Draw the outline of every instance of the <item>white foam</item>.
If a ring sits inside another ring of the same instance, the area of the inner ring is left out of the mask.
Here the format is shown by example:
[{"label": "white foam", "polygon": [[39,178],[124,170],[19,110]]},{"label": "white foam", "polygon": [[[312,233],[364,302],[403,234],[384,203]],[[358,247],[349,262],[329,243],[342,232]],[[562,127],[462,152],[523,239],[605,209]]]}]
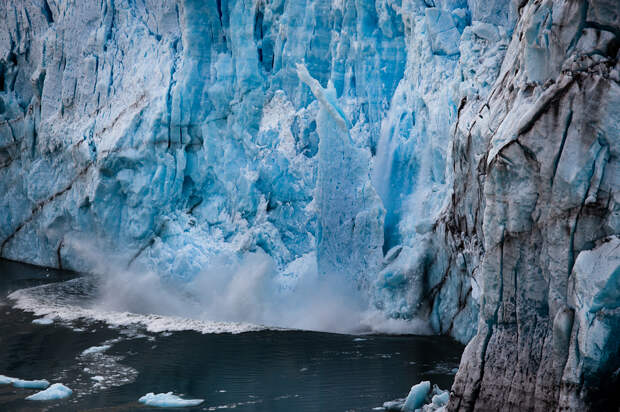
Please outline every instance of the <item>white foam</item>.
[{"label": "white foam", "polygon": [[113,327],[126,327],[138,325],[145,328],[148,332],[160,333],[161,332],[194,331],[205,334],[232,333],[234,334],[268,329],[265,327],[249,323],[235,322],[221,322],[183,318],[178,316],[169,316],[153,314],[141,314],[108,310],[102,310],[91,306],[93,299],[88,293],[96,284],[96,280],[89,277],[81,277],[64,282],[38,286],[18,290],[10,294],[9,298],[13,300],[15,308],[34,313],[37,317],[56,318],[66,322],[71,322],[79,320],[102,321]]}]

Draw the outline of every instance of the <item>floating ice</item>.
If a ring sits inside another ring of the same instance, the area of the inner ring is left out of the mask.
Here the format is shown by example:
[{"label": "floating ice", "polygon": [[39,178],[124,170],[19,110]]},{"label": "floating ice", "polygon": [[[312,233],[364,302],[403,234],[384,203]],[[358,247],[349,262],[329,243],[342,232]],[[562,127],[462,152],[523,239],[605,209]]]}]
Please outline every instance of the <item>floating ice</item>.
[{"label": "floating ice", "polygon": [[449,400],[450,395],[449,391],[440,389],[437,385],[433,385],[432,392],[430,389],[430,382],[425,381],[413,386],[407,398],[403,398],[385,402],[382,407],[373,408],[376,410],[380,410],[404,412],[444,412]]},{"label": "floating ice", "polygon": [[42,318],[35,319],[31,322],[34,324],[44,325],[48,325],[53,324],[54,320],[50,318],[44,317]]},{"label": "floating ice", "polygon": [[60,383],[55,383],[48,388],[42,391],[36,393],[25,398],[28,400],[37,401],[47,401],[52,400],[63,399],[69,397],[73,392],[72,390]]},{"label": "floating ice", "polygon": [[12,384],[15,379],[16,378],[9,377],[2,375],[0,375],[0,384],[4,384],[4,385],[8,384]]},{"label": "floating ice", "polygon": [[88,348],[82,352],[82,355],[91,355],[97,353],[103,352],[107,350],[112,346],[110,345],[102,345],[100,346],[95,346]]},{"label": "floating ice", "polygon": [[413,412],[417,409],[423,406],[425,402],[431,388],[430,381],[422,381],[412,387],[408,395],[402,408],[403,412]]},{"label": "floating ice", "polygon": [[44,389],[49,386],[49,382],[46,380],[24,380],[16,378],[0,375],[0,384],[11,384],[16,388],[39,389]]},{"label": "floating ice", "polygon": [[167,393],[160,393],[156,394],[152,393],[148,393],[140,398],[138,401],[149,406],[162,407],[180,407],[195,406],[199,405],[205,401],[202,399],[183,399],[178,396],[174,395],[172,391]]}]

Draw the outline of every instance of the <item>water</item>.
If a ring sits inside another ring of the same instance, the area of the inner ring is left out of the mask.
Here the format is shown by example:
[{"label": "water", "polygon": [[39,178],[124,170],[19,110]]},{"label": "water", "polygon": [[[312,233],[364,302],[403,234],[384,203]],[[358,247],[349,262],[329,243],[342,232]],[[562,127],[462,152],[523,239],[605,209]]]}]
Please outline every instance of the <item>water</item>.
[{"label": "water", "polygon": [[[125,324],[111,327],[109,322],[77,318],[70,321],[56,321],[50,325],[32,324],[33,314],[11,307],[13,302],[6,297],[11,291],[52,282],[71,281],[77,275],[0,261],[0,358],[0,374],[27,379],[47,379],[51,382],[61,382],[74,390],[73,396],[66,400],[35,403],[23,400],[33,391],[0,384],[0,410],[16,411],[47,410],[53,411],[92,410],[104,411],[157,410],[138,403],[136,399],[149,392],[174,392],[188,398],[201,398],[206,400],[201,406],[184,410],[292,411],[369,411],[386,401],[404,397],[412,385],[427,379],[445,389],[450,387],[464,346],[447,337],[370,335],[359,336],[290,330],[259,330],[240,333],[201,333],[191,330],[172,332],[149,332],[143,324]],[[76,300],[87,300],[88,288],[71,288],[72,301],[65,295],[51,296],[71,308]],[[85,349],[108,344],[109,350],[82,355]],[[57,293],[60,287],[46,288],[42,292]]]}]

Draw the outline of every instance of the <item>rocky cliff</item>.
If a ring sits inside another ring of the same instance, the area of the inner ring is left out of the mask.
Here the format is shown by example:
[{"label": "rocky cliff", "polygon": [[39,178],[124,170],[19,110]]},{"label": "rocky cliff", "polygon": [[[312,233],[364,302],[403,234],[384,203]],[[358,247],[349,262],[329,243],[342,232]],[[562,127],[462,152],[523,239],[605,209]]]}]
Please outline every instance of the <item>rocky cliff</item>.
[{"label": "rocky cliff", "polygon": [[[482,236],[484,253],[481,264],[482,299],[477,336],[467,345],[453,389],[449,410],[611,410],[618,407],[618,369],[620,365],[620,291],[618,280],[620,273],[620,179],[620,93],[618,51],[620,44],[620,3],[614,1],[532,1],[520,4],[519,19],[500,72],[486,102],[473,117],[458,119],[455,141],[455,173],[465,173],[468,179],[456,179],[452,210],[447,222],[452,231]],[[480,211],[471,220],[469,210]]]}]

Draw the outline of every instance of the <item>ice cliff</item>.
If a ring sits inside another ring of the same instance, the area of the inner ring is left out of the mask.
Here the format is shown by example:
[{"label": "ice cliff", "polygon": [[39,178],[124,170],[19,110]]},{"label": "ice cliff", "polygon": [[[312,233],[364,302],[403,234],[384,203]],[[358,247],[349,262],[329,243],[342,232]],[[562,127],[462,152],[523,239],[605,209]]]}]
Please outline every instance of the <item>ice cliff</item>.
[{"label": "ice cliff", "polygon": [[434,0],[177,0],[87,0],[78,2],[39,0],[0,2],[0,147],[0,256],[41,265],[89,270],[80,246],[88,242],[132,266],[147,267],[174,281],[189,281],[221,256],[242,260],[244,255],[263,250],[274,263],[273,281],[290,290],[306,272],[346,279],[386,318],[428,320],[433,330],[469,343],[453,388],[449,409],[578,409],[590,404],[600,391],[618,384],[618,237],[620,231],[619,76],[620,12],[617,0],[526,1]]},{"label": "ice cliff", "polygon": [[452,171],[449,163],[453,128],[464,96],[485,96],[496,78],[514,20],[515,12],[462,1],[438,2],[436,6],[419,1],[185,1],[3,2],[0,14],[7,24],[0,29],[2,113],[0,187],[0,252],[2,257],[49,266],[89,270],[82,246],[87,243],[132,265],[152,268],[165,277],[188,282],[222,254],[233,260],[255,251],[264,250],[277,268],[273,281],[290,290],[304,273],[317,272],[326,277],[349,279],[369,303],[391,319],[429,318],[434,329],[466,341],[473,337],[478,309],[477,293],[471,294],[470,264],[475,265],[480,255],[473,247],[459,255],[458,266],[442,238],[446,231],[435,224],[450,198]]}]

